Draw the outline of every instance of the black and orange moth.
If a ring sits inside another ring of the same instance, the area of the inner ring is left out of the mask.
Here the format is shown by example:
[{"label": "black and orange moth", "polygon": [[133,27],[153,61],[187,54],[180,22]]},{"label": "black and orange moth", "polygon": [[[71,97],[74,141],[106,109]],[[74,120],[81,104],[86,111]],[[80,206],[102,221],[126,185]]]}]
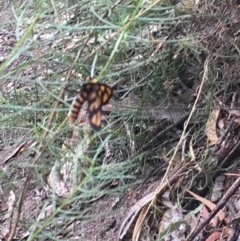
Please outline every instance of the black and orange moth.
[{"label": "black and orange moth", "polygon": [[109,85],[101,83],[90,83],[92,82],[83,84],[79,93],[75,98],[72,104],[72,105],[69,116],[69,121],[71,124],[73,123],[77,120],[78,116],[83,104],[87,101],[88,107],[89,119],[91,127],[98,132],[101,128],[102,124],[102,116],[103,112],[102,107],[108,103],[113,94],[113,90],[112,89]]}]

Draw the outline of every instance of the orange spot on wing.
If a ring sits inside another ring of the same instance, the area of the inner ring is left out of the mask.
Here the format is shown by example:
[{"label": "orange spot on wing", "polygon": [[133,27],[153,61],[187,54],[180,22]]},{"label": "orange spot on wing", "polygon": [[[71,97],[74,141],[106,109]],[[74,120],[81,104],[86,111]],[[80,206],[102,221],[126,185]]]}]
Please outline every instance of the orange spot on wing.
[{"label": "orange spot on wing", "polygon": [[89,116],[90,120],[90,123],[93,129],[97,130],[96,131],[100,130],[102,122],[102,114],[100,110],[98,111],[93,114]]}]

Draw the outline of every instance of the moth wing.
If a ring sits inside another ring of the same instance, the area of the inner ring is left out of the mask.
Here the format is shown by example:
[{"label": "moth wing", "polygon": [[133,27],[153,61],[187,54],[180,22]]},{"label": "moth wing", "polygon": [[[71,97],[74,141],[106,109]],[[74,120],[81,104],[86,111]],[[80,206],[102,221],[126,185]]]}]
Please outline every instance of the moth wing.
[{"label": "moth wing", "polygon": [[98,131],[101,129],[102,123],[102,108],[100,107],[101,108],[95,111],[89,112],[89,119],[91,127],[95,130]]},{"label": "moth wing", "polygon": [[113,94],[112,88],[109,86],[105,84],[99,83],[85,83],[87,84],[83,84],[79,94],[75,99],[73,102],[70,117],[70,123],[71,123],[75,122],[77,118],[81,108],[85,101],[89,102],[88,103],[88,108],[90,125],[97,131],[101,130],[102,120],[102,116],[103,112],[102,110],[102,106],[108,103]]},{"label": "moth wing", "polygon": [[102,84],[99,88],[98,92],[98,96],[100,97],[102,104],[103,105],[107,104],[112,96],[113,95],[113,91],[111,87],[105,84]]}]

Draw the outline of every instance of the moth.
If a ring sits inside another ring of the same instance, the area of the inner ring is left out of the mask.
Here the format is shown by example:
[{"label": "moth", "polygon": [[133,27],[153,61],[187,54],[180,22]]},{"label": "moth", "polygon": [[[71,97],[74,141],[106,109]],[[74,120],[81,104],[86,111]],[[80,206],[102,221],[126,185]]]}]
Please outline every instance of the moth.
[{"label": "moth", "polygon": [[102,83],[95,83],[89,82],[91,83],[87,83],[83,84],[79,93],[75,98],[73,101],[69,116],[69,121],[71,124],[75,122],[77,120],[78,116],[83,104],[87,101],[88,107],[89,119],[91,127],[98,132],[101,128],[102,124],[102,118],[103,112],[102,107],[108,103],[113,94],[113,90],[112,89],[109,85]]}]

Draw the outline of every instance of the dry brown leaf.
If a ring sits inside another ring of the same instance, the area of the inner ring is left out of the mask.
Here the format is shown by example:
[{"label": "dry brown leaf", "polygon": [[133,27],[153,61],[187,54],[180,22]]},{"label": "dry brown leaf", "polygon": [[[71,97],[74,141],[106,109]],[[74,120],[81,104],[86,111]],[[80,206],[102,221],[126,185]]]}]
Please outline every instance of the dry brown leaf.
[{"label": "dry brown leaf", "polygon": [[211,234],[206,240],[207,241],[214,241],[219,240],[221,236],[221,232],[217,231],[216,231],[212,233]]},{"label": "dry brown leaf", "polygon": [[16,198],[15,193],[11,190],[9,194],[8,200],[5,205],[4,209],[1,209],[1,214],[2,213],[3,213],[2,211],[6,211],[3,217],[1,215],[1,224],[3,224],[4,222],[5,225],[0,226],[0,240],[7,240],[6,236],[7,237],[9,236],[11,224],[13,216],[14,209],[16,205]]},{"label": "dry brown leaf", "polygon": [[140,213],[138,218],[137,219],[136,223],[134,227],[132,239],[132,241],[138,241],[140,236],[143,220],[146,218],[146,214],[149,207],[148,208],[149,202],[148,205],[143,206]]},{"label": "dry brown leaf", "polygon": [[193,144],[192,140],[191,138],[189,148],[191,159],[191,161],[194,161],[196,158],[194,151],[193,145],[192,142]]},{"label": "dry brown leaf", "polygon": [[48,205],[50,206],[46,206],[44,205],[38,217],[37,218],[38,222],[39,221],[43,220],[47,218],[54,212],[55,208],[53,204]]},{"label": "dry brown leaf", "polygon": [[[213,203],[205,198],[202,197],[196,194],[189,190],[186,191],[190,194],[197,200],[203,204],[207,207],[212,211],[216,208],[216,204]],[[224,220],[226,216],[224,212],[221,210],[215,215],[220,219],[218,220],[222,221]]]},{"label": "dry brown leaf", "polygon": [[[212,211],[208,211],[210,210],[204,205],[202,208],[201,212],[201,216],[204,220],[208,218],[211,212]],[[219,219],[216,215],[215,217],[211,219],[208,226],[211,227],[217,227],[219,223]]]},{"label": "dry brown leaf", "polygon": [[70,193],[70,191],[65,182],[63,181],[58,169],[55,164],[52,168],[50,173],[48,177],[48,183],[51,188],[52,188],[53,192],[57,194],[59,197],[63,197],[65,198],[69,197]]},{"label": "dry brown leaf", "polygon": [[219,138],[218,139],[217,130],[217,121],[219,116],[220,110],[218,109],[214,110],[210,113],[208,120],[206,124],[205,133],[208,138],[210,145],[213,145],[217,143]]},{"label": "dry brown leaf", "polygon": [[[155,195],[155,192],[151,192],[153,193],[150,193],[145,196],[140,200],[131,208],[126,217],[123,221],[121,226],[120,229],[118,236],[118,240],[122,240],[127,233],[131,225],[135,219],[141,209],[147,204],[149,204],[149,202],[151,202]],[[131,240],[137,240],[136,237],[136,233],[132,235],[136,238],[134,238]],[[135,227],[137,226],[138,229],[137,223],[136,223]],[[142,214],[138,215],[141,216],[141,215]],[[135,230],[135,228],[133,229]],[[139,218],[138,219],[139,221]]]},{"label": "dry brown leaf", "polygon": [[230,227],[224,226],[223,228],[221,237],[224,239],[225,239],[234,233],[234,227]]},{"label": "dry brown leaf", "polygon": [[15,145],[8,147],[6,147],[4,146],[0,153],[0,162],[1,164],[6,162],[17,154],[18,154],[27,142],[28,141],[25,141],[20,144]]},{"label": "dry brown leaf", "polygon": [[3,220],[7,220],[7,219],[9,220],[11,216],[15,206],[16,202],[16,198],[15,193],[11,190],[9,194],[7,205],[8,207],[7,206],[8,211],[5,214],[3,218]]}]

